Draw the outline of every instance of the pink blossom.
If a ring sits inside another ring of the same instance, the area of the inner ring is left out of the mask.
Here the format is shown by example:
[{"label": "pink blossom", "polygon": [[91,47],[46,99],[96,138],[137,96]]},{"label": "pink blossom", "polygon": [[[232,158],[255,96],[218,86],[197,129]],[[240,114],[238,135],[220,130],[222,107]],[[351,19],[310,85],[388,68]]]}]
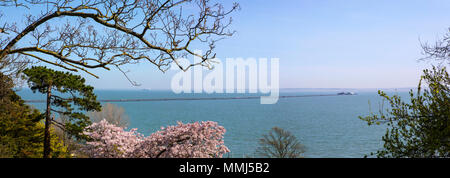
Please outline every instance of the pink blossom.
[{"label": "pink blossom", "polygon": [[82,151],[86,152],[90,157],[99,158],[119,158],[130,157],[133,152],[135,148],[139,143],[143,141],[143,136],[137,133],[137,129],[132,129],[129,131],[124,131],[123,128],[110,124],[106,120],[102,120],[102,121],[98,123],[94,123],[85,129],[84,134],[90,137],[90,140],[86,142],[86,147],[84,147]]},{"label": "pink blossom", "polygon": [[88,145],[83,149],[89,155],[93,157],[120,157],[155,158],[207,158],[222,157],[224,153],[230,152],[224,144],[223,137],[226,131],[223,127],[218,125],[217,122],[206,121],[184,124],[180,122],[175,126],[161,127],[161,130],[156,132],[145,138],[140,134],[136,132],[137,128],[129,131],[124,131],[123,128],[112,125],[103,120],[99,123],[95,123],[88,127],[84,133],[93,139],[85,144]]}]

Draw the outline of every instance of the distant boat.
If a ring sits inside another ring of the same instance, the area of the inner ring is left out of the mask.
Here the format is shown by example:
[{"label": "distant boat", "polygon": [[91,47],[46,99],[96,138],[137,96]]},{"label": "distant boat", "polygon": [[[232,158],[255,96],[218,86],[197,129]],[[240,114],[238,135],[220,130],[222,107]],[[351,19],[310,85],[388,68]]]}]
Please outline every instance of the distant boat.
[{"label": "distant boat", "polygon": [[341,92],[337,93],[337,95],[356,95],[356,93],[354,92]]}]

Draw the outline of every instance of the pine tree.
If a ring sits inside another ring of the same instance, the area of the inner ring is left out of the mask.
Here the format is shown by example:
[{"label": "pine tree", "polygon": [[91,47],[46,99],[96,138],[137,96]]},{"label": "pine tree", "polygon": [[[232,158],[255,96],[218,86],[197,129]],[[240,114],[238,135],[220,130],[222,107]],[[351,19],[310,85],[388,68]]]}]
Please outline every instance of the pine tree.
[{"label": "pine tree", "polygon": [[[93,87],[85,84],[85,79],[80,76],[65,72],[57,71],[40,66],[36,66],[24,70],[28,84],[32,91],[46,94],[45,132],[44,133],[44,158],[48,158],[51,152],[50,139],[50,128],[52,124],[64,129],[68,133],[78,139],[83,139],[82,132],[84,128],[90,124],[89,118],[82,112],[87,111],[99,111],[101,107],[100,103],[96,101],[96,96],[93,92]],[[66,124],[59,123],[51,117],[52,113],[68,116],[69,120]]]}]

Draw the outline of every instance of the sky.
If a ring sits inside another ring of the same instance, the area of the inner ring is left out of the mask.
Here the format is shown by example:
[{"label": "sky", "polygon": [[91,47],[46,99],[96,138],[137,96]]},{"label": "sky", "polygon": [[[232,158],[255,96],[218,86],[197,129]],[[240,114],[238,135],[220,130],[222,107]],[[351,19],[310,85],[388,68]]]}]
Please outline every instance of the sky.
[{"label": "sky", "polygon": [[[322,0],[285,0],[281,1],[241,0],[236,0],[240,5],[241,9],[231,15],[233,19],[232,29],[238,31],[235,35],[219,42],[216,49],[218,59],[233,58],[280,58],[280,88],[400,88],[417,86],[422,69],[430,67],[430,63],[417,61],[422,57],[420,42],[433,42],[437,40],[444,34],[450,26],[450,1],[446,0]],[[98,89],[170,89],[171,78],[176,72],[163,73],[150,63],[143,63],[125,66],[131,79],[141,84],[137,87],[132,85],[120,71],[93,70],[95,74],[100,75],[100,80],[82,73],[88,83]]]}]

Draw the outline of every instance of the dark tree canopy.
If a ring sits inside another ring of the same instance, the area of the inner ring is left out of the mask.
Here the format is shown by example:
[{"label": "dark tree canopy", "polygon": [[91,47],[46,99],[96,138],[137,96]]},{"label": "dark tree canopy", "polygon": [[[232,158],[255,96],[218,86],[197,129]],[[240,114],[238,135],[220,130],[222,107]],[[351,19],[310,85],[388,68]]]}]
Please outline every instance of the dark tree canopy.
[{"label": "dark tree canopy", "polygon": [[[15,158],[38,157],[42,157],[44,130],[42,122],[43,116],[37,109],[33,109],[24,103],[24,101],[14,92],[12,80],[7,76],[0,73],[0,158]],[[67,156],[65,149],[61,144],[58,144],[58,137],[54,134],[51,135],[53,140],[51,157],[63,157]]]},{"label": "dark tree canopy", "polygon": [[[425,70],[418,87],[417,92],[410,91],[410,102],[405,101],[397,95],[389,96],[385,93],[379,90],[379,94],[389,102],[390,108],[386,110],[386,113],[382,112],[378,115],[373,115],[365,117],[359,117],[363,120],[367,121],[369,125],[383,123],[387,123],[388,129],[385,135],[382,139],[384,142],[384,148],[376,153],[378,157],[386,157],[405,158],[412,157],[416,158],[429,157],[450,157],[450,79],[445,67],[441,68],[433,67],[432,70]],[[425,81],[427,88],[422,88],[422,81]]]},{"label": "dark tree canopy", "polygon": [[32,154],[31,152],[35,146],[31,143],[42,142],[38,137],[30,136],[37,132],[36,123],[42,119],[42,115],[36,110],[30,109],[13,90],[13,84],[11,79],[7,76],[0,73],[0,148],[0,157],[27,157]]},{"label": "dark tree canopy", "polygon": [[[228,30],[231,22],[230,13],[238,9],[238,4],[235,3],[226,7],[220,3],[209,0],[87,0],[80,1],[66,0],[7,0],[0,3],[1,8],[15,8],[19,11],[32,12],[41,11],[41,14],[29,14],[26,19],[26,23],[20,24],[10,21],[4,13],[0,18],[4,24],[0,24],[0,70],[7,71],[14,71],[21,68],[12,65],[26,64],[31,61],[40,61],[74,71],[81,70],[98,77],[89,70],[95,68],[103,68],[109,70],[111,66],[115,67],[124,72],[120,67],[125,64],[134,63],[144,60],[156,65],[160,70],[165,71],[172,62],[176,63],[183,71],[194,65],[210,66],[209,60],[215,57],[214,49],[217,41],[225,37],[233,35],[234,31]],[[178,63],[178,57],[197,56],[201,58],[202,62],[185,66]],[[203,50],[203,54],[198,54],[193,51],[197,49]]]},{"label": "dark tree canopy", "polygon": [[277,127],[275,127],[270,130],[269,134],[263,136],[259,141],[260,147],[257,149],[256,154],[261,157],[270,158],[300,158],[305,151],[305,147],[299,142],[297,138],[288,131]]},{"label": "dark tree canopy", "polygon": [[65,124],[57,123],[53,118],[52,122],[74,136],[81,137],[80,133],[81,133],[83,129],[91,123],[88,117],[82,112],[87,111],[100,111],[101,107],[100,103],[96,101],[96,96],[93,92],[93,87],[85,84],[85,79],[77,75],[74,75],[68,72],[57,71],[40,66],[36,66],[24,70],[28,84],[33,92],[47,93],[50,85],[52,94],[50,103],[52,107],[51,112],[67,116],[70,121]]}]

